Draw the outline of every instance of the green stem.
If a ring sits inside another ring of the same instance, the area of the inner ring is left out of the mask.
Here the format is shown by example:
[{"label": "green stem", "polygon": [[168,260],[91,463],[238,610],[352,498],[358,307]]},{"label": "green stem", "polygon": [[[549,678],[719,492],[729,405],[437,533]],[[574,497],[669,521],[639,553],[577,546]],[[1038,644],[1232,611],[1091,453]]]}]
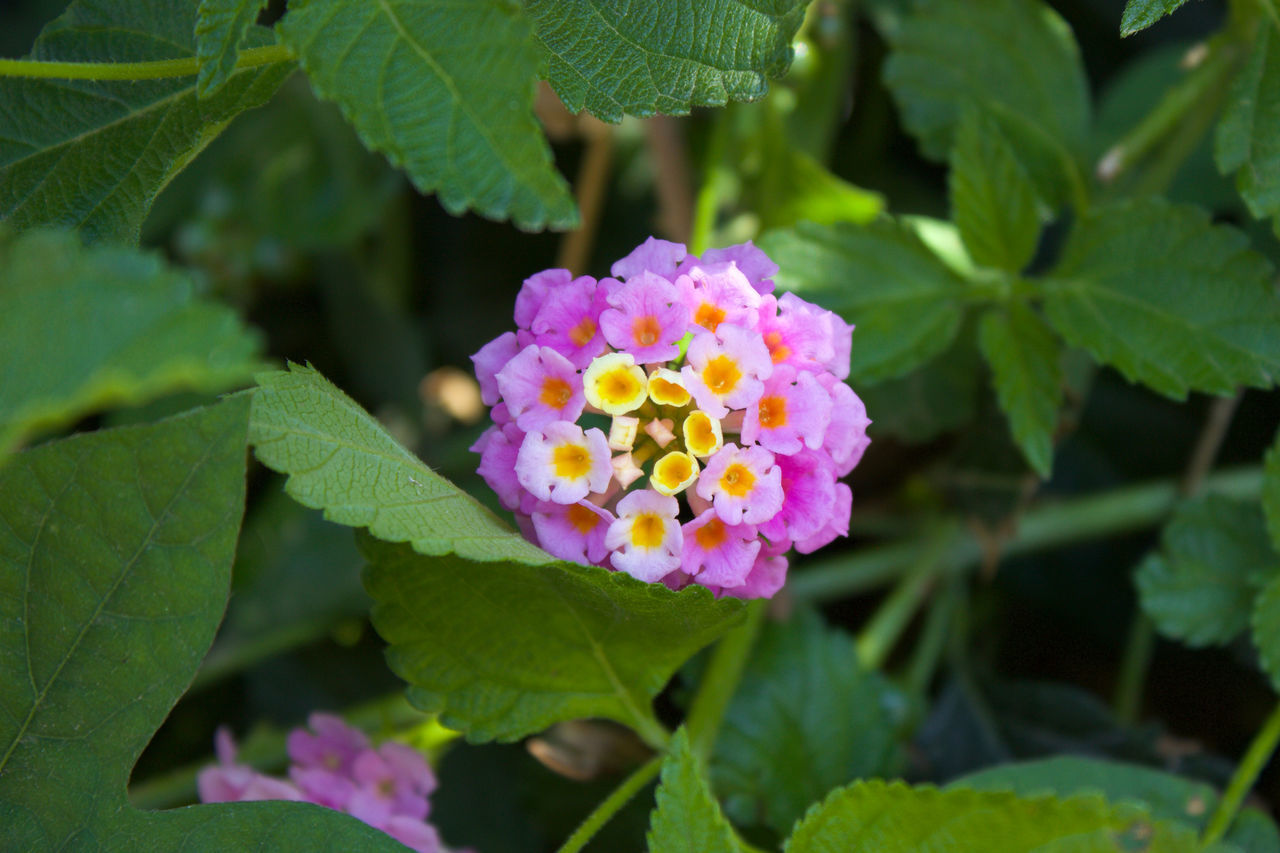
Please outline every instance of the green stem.
[{"label": "green stem", "polygon": [[748,602],[745,621],[725,634],[714,649],[691,705],[686,724],[693,752],[704,759],[709,755],[728,705],[740,681],[749,654],[761,627],[766,603],[764,599]]},{"label": "green stem", "polygon": [[722,163],[727,142],[729,111],[722,110],[717,112],[713,118],[705,156],[703,181],[696,198],[693,221],[688,250],[693,254],[700,254],[709,248],[719,207],[723,168]]},{"label": "green stem", "polygon": [[[1170,480],[1125,488],[1039,507],[1028,512],[1022,519],[1015,535],[1003,545],[1002,556],[1009,557],[1044,549],[1139,530],[1162,522],[1179,498],[1179,484]],[[787,587],[796,600],[811,602],[845,597],[893,581],[917,562],[929,543],[914,541],[870,548],[853,555],[840,555],[815,561],[795,572]],[[1256,499],[1260,493],[1262,478],[1260,468],[1252,467],[1215,474],[1205,478],[1204,490],[1244,499]],[[942,572],[961,572],[979,563],[983,553],[978,543],[968,532],[956,531],[948,541],[940,562]]]},{"label": "green stem", "polygon": [[1280,740],[1280,706],[1276,707],[1254,738],[1234,774],[1205,831],[1202,841],[1202,849],[1209,848],[1223,837],[1239,810],[1246,796],[1271,758]]},{"label": "green stem", "polygon": [[932,537],[911,571],[906,574],[879,608],[859,635],[855,644],[857,656],[862,667],[867,670],[880,669],[939,576],[942,556],[954,538],[956,527],[949,524]]},{"label": "green stem", "polygon": [[641,790],[657,776],[662,766],[663,755],[656,755],[637,769],[603,801],[599,804],[559,849],[559,853],[576,853],[581,850],[599,830]]},{"label": "green stem", "polygon": [[1208,56],[1193,70],[1168,90],[1158,104],[1134,127],[1109,149],[1098,166],[1099,177],[1104,181],[1113,180],[1143,158],[1181,126],[1186,116],[1223,87],[1230,76],[1235,64],[1235,52],[1225,38],[1214,38],[1208,45]]},{"label": "green stem", "polygon": [[[180,59],[121,63],[99,62],[59,62],[49,61],[0,59],[0,77],[11,77],[124,81],[193,76],[200,72],[197,57]],[[242,50],[235,68],[249,68],[289,61],[295,58],[289,48],[280,44]]]},{"label": "green stem", "polygon": [[1114,702],[1115,713],[1118,720],[1128,726],[1137,722],[1141,707],[1144,685],[1152,656],[1156,637],[1154,623],[1139,609],[1131,625],[1118,679]]},{"label": "green stem", "polygon": [[941,660],[953,625],[956,609],[962,593],[964,580],[954,575],[948,581],[945,587],[931,604],[927,618],[906,673],[905,682],[909,693],[918,697],[925,694]]}]

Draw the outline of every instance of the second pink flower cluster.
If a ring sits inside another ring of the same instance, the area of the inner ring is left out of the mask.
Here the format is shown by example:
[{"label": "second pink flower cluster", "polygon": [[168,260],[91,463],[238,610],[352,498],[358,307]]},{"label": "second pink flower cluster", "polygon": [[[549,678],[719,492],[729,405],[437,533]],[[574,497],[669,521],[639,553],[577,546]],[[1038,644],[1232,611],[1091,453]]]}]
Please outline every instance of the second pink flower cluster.
[{"label": "second pink flower cluster", "polygon": [[855,468],[869,442],[865,407],[847,383],[852,328],[839,317],[790,293],[773,296],[776,264],[750,243],[691,256],[683,245],[651,238],[612,267],[612,278],[573,277],[567,270],[549,269],[526,280],[514,306],[517,331],[504,333],[473,356],[481,391],[495,423],[472,448],[481,454],[479,472],[516,517],[525,536],[559,558],[621,570],[645,582],[660,581],[676,589],[694,581],[721,593],[747,598],[772,596],[785,582],[788,549],[808,553],[847,533],[852,491],[837,480]]}]

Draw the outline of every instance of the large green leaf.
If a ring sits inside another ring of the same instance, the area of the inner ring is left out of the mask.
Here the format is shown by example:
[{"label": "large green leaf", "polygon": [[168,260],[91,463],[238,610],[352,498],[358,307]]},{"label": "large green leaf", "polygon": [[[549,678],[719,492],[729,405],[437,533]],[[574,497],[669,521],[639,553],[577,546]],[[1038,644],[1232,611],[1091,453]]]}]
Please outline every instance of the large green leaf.
[{"label": "large green leaf", "polygon": [[1150,26],[1162,17],[1170,14],[1188,0],[1128,0],[1124,10],[1121,25],[1121,36],[1129,36]]},{"label": "large green leaf", "polygon": [[1216,132],[1215,157],[1218,167],[1224,174],[1236,171],[1237,187],[1253,216],[1263,218],[1280,213],[1280,44],[1272,46],[1274,27],[1267,21],[1259,29],[1257,40],[1245,66],[1235,81]]},{"label": "large green leaf", "polygon": [[[1146,767],[1115,761],[1073,756],[1061,756],[1042,760],[1008,763],[965,776],[949,784],[948,788],[967,788],[986,791],[1008,791],[1024,796],[1047,794],[1062,796],[1097,792],[1113,802],[1128,801],[1147,806],[1155,819],[1183,823],[1202,833],[1218,804],[1219,795],[1210,785]],[[1241,814],[1225,840],[1253,853],[1273,853],[1280,850],[1280,837],[1274,824],[1258,809],[1249,809]]]},{"label": "large green leaf", "polygon": [[769,232],[760,243],[781,268],[776,278],[779,285],[836,312],[855,325],[851,381],[870,383],[903,375],[946,349],[956,335],[963,313],[966,283],[923,244],[913,231],[892,221],[880,220],[863,227],[840,224],[825,226],[803,223],[793,228]]},{"label": "large green leaf", "polygon": [[701,763],[690,746],[686,731],[682,727],[675,735],[663,764],[661,782],[655,794],[656,803],[648,836],[648,848],[653,853],[742,853],[731,826],[725,819],[710,789]]},{"label": "large green leaf", "polygon": [[694,106],[721,106],[731,100],[755,100],[766,93],[766,76],[780,76],[791,62],[791,41],[803,19],[808,0],[731,0],[711,4],[694,0],[658,0],[643,4],[622,4],[600,0],[527,0],[525,7],[545,52],[550,83],[569,109],[575,112],[585,108],[606,121],[619,122],[625,113],[643,117],[659,113],[684,115]]},{"label": "large green leaf", "polygon": [[1228,643],[1248,627],[1255,596],[1259,588],[1280,573],[1280,557],[1271,547],[1258,504],[1210,494],[1181,505],[1162,534],[1162,551],[1149,555],[1139,568],[1135,578],[1143,608],[1163,634],[1196,646]]},{"label": "large green leaf", "polygon": [[1151,853],[1198,850],[1196,833],[1182,826],[1152,820],[1144,809],[1126,804],[1112,805],[1097,796],[1023,798],[1010,793],[961,789],[942,791],[929,787],[912,788],[903,783],[859,782],[836,792],[809,811],[786,844],[786,853],[905,853],[924,850],[1020,851],[1110,851],[1142,850]]},{"label": "large green leaf", "polygon": [[82,248],[74,234],[37,230],[8,241],[0,234],[0,377],[0,457],[35,430],[63,425],[99,408],[139,403],[182,388],[213,392],[248,380],[261,365],[255,358],[259,342],[226,307],[198,299],[192,278],[166,266],[157,256],[117,247]]},{"label": "large green leaf", "polygon": [[81,435],[19,454],[0,474],[0,817],[5,849],[265,849],[285,844],[317,849],[396,849],[389,839],[336,812],[297,804],[209,805],[170,813],[144,813],[128,807],[125,788],[134,762],[200,665],[225,607],[244,494],[247,399],[237,398],[156,424]]},{"label": "large green leaf", "polygon": [[1043,478],[1048,478],[1052,469],[1053,439],[1063,395],[1063,372],[1061,366],[1061,346],[1057,338],[1034,311],[1020,302],[1012,302],[1003,309],[993,308],[982,317],[979,338],[982,351],[990,367],[1000,405],[1008,417],[1013,436],[1032,467]]},{"label": "large green leaf", "polygon": [[960,123],[952,152],[949,185],[953,217],[974,262],[1019,273],[1030,261],[1035,251],[1040,230],[1040,223],[1034,187],[998,125],[976,110],[969,110]]},{"label": "large green leaf", "polygon": [[250,28],[256,21],[259,13],[266,4],[265,0],[200,0],[195,30],[198,64],[197,94],[204,99],[216,93],[227,81],[234,71],[239,55],[240,46],[247,36]]},{"label": "large green leaf", "polygon": [[712,759],[713,776],[730,815],[743,824],[765,823],[784,836],[807,808],[834,788],[859,778],[893,775],[900,760],[895,709],[903,703],[887,682],[878,675],[860,669],[851,638],[841,631],[827,628],[818,614],[802,610],[788,624],[767,626],[752,654],[740,686],[727,711]]},{"label": "large green leaf", "polygon": [[366,144],[405,169],[421,192],[437,192],[444,207],[457,215],[470,208],[490,218],[510,218],[521,228],[569,228],[577,223],[577,213],[564,181],[554,169],[550,149],[532,113],[540,54],[528,22],[518,6],[498,0],[295,0],[279,27],[282,39],[294,50],[320,96],[337,101]]},{"label": "large green leaf", "polygon": [[364,536],[360,542],[369,564],[365,574],[365,587],[374,599],[373,622],[390,646],[387,655],[392,669],[410,684],[409,699],[422,710],[439,713],[442,724],[464,732],[470,740],[513,740],[569,718],[607,717],[652,733],[650,703],[685,659],[725,631],[741,614],[743,602],[730,598],[715,600],[709,591],[696,587],[677,593],[662,585],[639,582],[624,573],[561,562],[530,566],[508,561],[480,565],[454,556],[426,558],[405,545],[392,545]]},{"label": "large green leaf", "polygon": [[885,79],[899,106],[906,128],[918,138],[924,155],[936,160],[946,160],[964,110],[974,106],[998,123],[1034,181],[1042,198],[1056,206],[1082,191],[1081,165],[1090,121],[1090,102],[1087,83],[1078,50],[1068,25],[1040,0],[989,0],[980,4],[959,0],[921,0],[893,38],[893,51],[885,67]]},{"label": "large green leaf", "polygon": [[419,552],[430,556],[451,553],[474,560],[489,561],[509,560],[530,564],[551,564],[555,559],[513,532],[477,501],[431,470],[401,445],[371,416],[316,371],[294,365],[291,370],[259,375],[260,389],[255,393],[250,435],[258,459],[271,468],[289,475],[285,490],[303,505],[324,510],[326,519],[353,527],[367,527],[373,535],[391,542],[409,542]]},{"label": "large green leaf", "polygon": [[1280,302],[1271,283],[1271,264],[1248,248],[1246,236],[1231,227],[1211,225],[1208,215],[1198,208],[1151,199],[1095,208],[1077,223],[1058,267],[1043,284],[1047,319],[1065,339],[1126,376],[1178,400],[1191,390],[1230,395],[1240,385],[1268,388],[1280,371]]},{"label": "large green leaf", "polygon": [[[41,224],[79,227],[90,241],[137,242],[140,225],[155,195],[239,112],[264,103],[293,68],[288,62],[235,72],[216,96],[197,101],[194,77],[144,81],[67,81],[8,78],[0,82],[0,116],[4,116],[4,133],[0,135],[0,216],[20,230]],[[33,48],[32,58],[44,61],[112,62],[189,59],[195,56],[196,0],[140,0],[124,3],[107,0],[76,0],[63,15],[46,27]],[[262,45],[265,37],[250,41]]]}]

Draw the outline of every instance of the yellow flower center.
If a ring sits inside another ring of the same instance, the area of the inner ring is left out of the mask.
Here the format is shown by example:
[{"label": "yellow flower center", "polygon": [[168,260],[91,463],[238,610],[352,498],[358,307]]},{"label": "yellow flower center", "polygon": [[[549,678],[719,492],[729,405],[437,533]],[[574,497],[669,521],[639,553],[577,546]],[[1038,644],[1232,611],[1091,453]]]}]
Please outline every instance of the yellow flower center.
[{"label": "yellow flower center", "polygon": [[686,447],[695,456],[704,458],[711,455],[720,449],[723,444],[723,439],[718,420],[714,419],[706,413],[700,410],[695,410],[685,419],[682,430],[684,435]]},{"label": "yellow flower center", "polygon": [[579,533],[585,535],[593,530],[600,522],[601,518],[589,509],[579,504],[570,505],[565,516]]},{"label": "yellow flower center", "polygon": [[702,379],[710,390],[718,396],[723,396],[732,392],[743,375],[734,360],[725,355],[719,355],[708,362],[702,371]]},{"label": "yellow flower center", "polygon": [[662,516],[652,513],[643,513],[633,519],[631,529],[631,541],[634,546],[644,548],[656,548],[662,544],[665,531],[665,522]]},{"label": "yellow flower center", "polygon": [[788,422],[786,400],[783,396],[769,396],[761,398],[758,408],[759,422],[762,428],[775,429],[785,426]]},{"label": "yellow flower center", "polygon": [[725,319],[726,315],[725,311],[712,303],[705,302],[700,305],[695,313],[694,318],[695,323],[714,332],[720,323]]},{"label": "yellow flower center", "polygon": [[572,395],[572,388],[566,381],[557,377],[546,377],[543,382],[542,388],[539,398],[542,403],[553,409],[562,409],[569,401]]},{"label": "yellow flower center", "polygon": [[597,330],[597,326],[594,320],[589,317],[585,317],[567,333],[570,340],[575,346],[580,347],[585,346],[595,335]]},{"label": "yellow flower center", "polygon": [[648,381],[644,371],[634,363],[634,359],[629,355],[621,353],[609,353],[595,359],[584,373],[584,392],[588,402],[605,413],[613,415],[625,414],[637,408],[646,398]]},{"label": "yellow flower center", "polygon": [[690,401],[690,394],[683,386],[656,375],[649,377],[649,396],[656,403],[660,405],[669,405],[677,407],[682,407]]},{"label": "yellow flower center", "polygon": [[556,476],[569,479],[575,479],[583,477],[590,471],[591,465],[590,454],[585,446],[565,443],[555,448],[552,455],[552,461]]},{"label": "yellow flower center", "polygon": [[699,469],[695,459],[687,453],[674,451],[665,455],[655,463],[651,482],[655,490],[664,495],[673,496],[688,487],[696,480]]},{"label": "yellow flower center", "polygon": [[754,485],[756,477],[750,469],[739,463],[732,463],[726,469],[720,478],[720,487],[728,494],[734,497],[743,497],[750,493]]},{"label": "yellow flower center", "polygon": [[728,533],[725,525],[718,517],[714,517],[695,532],[695,538],[698,545],[704,550],[712,550],[720,546],[727,538]]}]

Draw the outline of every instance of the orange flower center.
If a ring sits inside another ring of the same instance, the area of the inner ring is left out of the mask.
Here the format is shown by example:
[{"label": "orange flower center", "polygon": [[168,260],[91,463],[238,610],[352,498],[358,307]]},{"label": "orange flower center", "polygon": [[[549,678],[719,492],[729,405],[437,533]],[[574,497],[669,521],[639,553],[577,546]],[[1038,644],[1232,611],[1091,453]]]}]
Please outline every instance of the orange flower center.
[{"label": "orange flower center", "polygon": [[570,505],[566,514],[567,519],[579,533],[584,535],[592,531],[600,521],[600,517],[589,509],[579,504]]},{"label": "orange flower center", "polygon": [[773,331],[768,333],[763,337],[766,345],[770,352],[773,363],[777,364],[786,360],[791,353],[790,348],[783,343],[781,332]]},{"label": "orange flower center", "polygon": [[788,420],[787,415],[786,399],[781,396],[770,396],[761,398],[758,409],[760,427],[768,429],[775,429],[785,426]]},{"label": "orange flower center", "polygon": [[713,517],[709,522],[696,531],[695,538],[699,546],[704,550],[712,550],[720,546],[727,538],[727,529],[723,522],[717,517]]},{"label": "orange flower center", "polygon": [[657,318],[651,315],[647,315],[635,319],[633,323],[633,337],[637,344],[643,347],[653,346],[659,341],[662,330]]},{"label": "orange flower center", "polygon": [[567,333],[571,342],[577,347],[585,346],[595,335],[597,330],[597,324],[589,317],[585,317]]},{"label": "orange flower center", "polygon": [[572,395],[572,389],[568,382],[557,377],[548,377],[544,379],[539,399],[545,405],[554,409],[562,409],[569,401]]},{"label": "orange flower center", "polygon": [[665,530],[664,520],[661,516],[651,513],[644,513],[634,518],[631,530],[631,539],[634,546],[645,548],[654,548],[659,546],[663,541]]},{"label": "orange flower center", "polygon": [[720,486],[726,493],[734,497],[743,497],[751,492],[756,478],[750,469],[739,463],[733,463],[727,467],[720,480]]},{"label": "orange flower center", "polygon": [[710,390],[719,397],[731,393],[743,375],[732,358],[725,355],[721,355],[709,361],[702,371],[702,379]]},{"label": "orange flower center", "polygon": [[695,323],[714,332],[720,323],[725,319],[726,315],[725,311],[711,303],[705,302],[699,306],[694,316]]},{"label": "orange flower center", "polygon": [[591,465],[590,455],[584,445],[564,444],[554,449],[552,459],[556,476],[571,479],[576,479],[586,475],[590,471]]}]

